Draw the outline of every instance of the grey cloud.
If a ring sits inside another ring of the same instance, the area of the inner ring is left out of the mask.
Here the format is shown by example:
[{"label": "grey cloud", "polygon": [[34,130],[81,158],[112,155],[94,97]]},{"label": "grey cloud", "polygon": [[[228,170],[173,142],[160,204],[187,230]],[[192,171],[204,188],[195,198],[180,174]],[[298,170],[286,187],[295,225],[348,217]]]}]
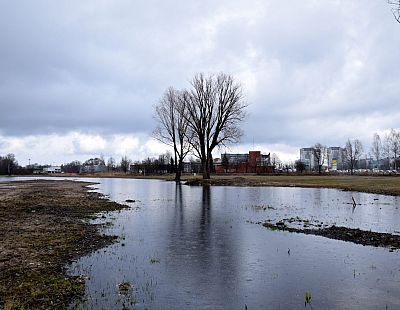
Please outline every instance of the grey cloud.
[{"label": "grey cloud", "polygon": [[[397,126],[399,120],[395,113],[398,108],[400,73],[400,65],[397,61],[400,27],[392,18],[389,6],[384,2],[339,1],[322,2],[310,1],[294,2],[289,6],[279,1],[253,2],[243,1],[199,2],[152,1],[140,2],[122,1],[114,2],[84,1],[2,1],[0,6],[0,104],[3,112],[0,116],[0,135],[20,136],[77,131],[93,132],[105,135],[120,133],[151,133],[154,127],[152,108],[166,88],[171,85],[180,88],[188,86],[188,80],[197,72],[227,71],[243,81],[248,99],[250,116],[244,126],[243,143],[282,143],[294,146],[309,145],[318,141],[339,145],[348,136],[362,136],[366,133]],[[368,123],[372,128],[355,128],[354,122],[372,115],[376,120]]]}]

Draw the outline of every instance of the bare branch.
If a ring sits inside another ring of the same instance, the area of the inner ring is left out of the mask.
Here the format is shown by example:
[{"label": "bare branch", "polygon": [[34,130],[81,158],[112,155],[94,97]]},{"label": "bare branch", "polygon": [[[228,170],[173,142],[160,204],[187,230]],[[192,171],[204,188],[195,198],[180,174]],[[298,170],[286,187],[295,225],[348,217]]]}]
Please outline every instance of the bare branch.
[{"label": "bare branch", "polygon": [[392,7],[392,9],[391,10],[396,20],[396,21],[400,23],[400,0],[388,0],[388,5],[389,3]]},{"label": "bare branch", "polygon": [[191,147],[189,142],[187,139],[188,123],[187,110],[184,101],[185,92],[178,91],[170,87],[164,94],[159,103],[155,108],[155,118],[158,124],[153,133],[153,137],[163,143],[173,148],[175,159],[175,165],[178,164],[175,170],[176,172],[176,180],[180,180],[180,175],[183,168],[183,161],[185,157],[189,152]]}]

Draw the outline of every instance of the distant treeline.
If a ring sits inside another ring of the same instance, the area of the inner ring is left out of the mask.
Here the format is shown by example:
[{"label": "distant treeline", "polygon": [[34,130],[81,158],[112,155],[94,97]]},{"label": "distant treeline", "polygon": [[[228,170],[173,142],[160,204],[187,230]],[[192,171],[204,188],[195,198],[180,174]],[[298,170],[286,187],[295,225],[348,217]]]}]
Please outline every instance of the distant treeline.
[{"label": "distant treeline", "polygon": [[16,170],[18,170],[18,163],[15,158],[15,155],[13,154],[8,154],[5,156],[0,156],[0,174],[3,175],[10,175],[15,174]]}]

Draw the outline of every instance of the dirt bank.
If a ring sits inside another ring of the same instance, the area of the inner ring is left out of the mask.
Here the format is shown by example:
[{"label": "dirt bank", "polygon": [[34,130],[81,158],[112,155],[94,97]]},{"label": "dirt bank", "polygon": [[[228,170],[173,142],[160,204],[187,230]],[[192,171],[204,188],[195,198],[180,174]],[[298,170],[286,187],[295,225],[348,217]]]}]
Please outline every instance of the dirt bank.
[{"label": "dirt bank", "polygon": [[274,230],[288,231],[288,232],[308,234],[316,235],[338,240],[349,241],[358,244],[380,247],[386,247],[391,250],[400,249],[400,236],[387,233],[381,233],[349,228],[345,227],[335,226],[317,229],[311,228],[301,228],[287,227],[284,222],[272,223],[268,222],[258,223],[269,229]]},{"label": "dirt bank", "polygon": [[97,225],[89,224],[88,220],[94,217],[97,212],[118,210],[125,206],[103,199],[98,193],[89,193],[86,187],[89,183],[66,181],[41,181],[29,181],[0,183],[0,309],[65,309],[72,299],[81,296],[84,292],[84,279],[67,276],[64,269],[65,265],[72,260],[113,242],[116,238],[99,234]]}]

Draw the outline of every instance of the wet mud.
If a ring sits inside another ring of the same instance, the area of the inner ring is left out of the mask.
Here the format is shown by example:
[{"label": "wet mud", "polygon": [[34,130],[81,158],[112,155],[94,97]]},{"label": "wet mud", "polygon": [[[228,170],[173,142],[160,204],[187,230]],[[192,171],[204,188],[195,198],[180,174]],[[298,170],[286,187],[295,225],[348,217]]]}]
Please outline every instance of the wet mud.
[{"label": "wet mud", "polygon": [[[387,233],[381,233],[357,229],[338,226],[333,225],[329,227],[317,228],[307,228],[288,227],[285,222],[281,221],[273,223],[267,221],[262,223],[257,223],[267,228],[272,230],[287,231],[293,233],[300,233],[304,234],[322,236],[327,238],[345,241],[368,246],[383,247],[389,248],[391,251],[400,249],[400,236]],[[309,225],[305,224],[304,226],[306,227]]]}]

